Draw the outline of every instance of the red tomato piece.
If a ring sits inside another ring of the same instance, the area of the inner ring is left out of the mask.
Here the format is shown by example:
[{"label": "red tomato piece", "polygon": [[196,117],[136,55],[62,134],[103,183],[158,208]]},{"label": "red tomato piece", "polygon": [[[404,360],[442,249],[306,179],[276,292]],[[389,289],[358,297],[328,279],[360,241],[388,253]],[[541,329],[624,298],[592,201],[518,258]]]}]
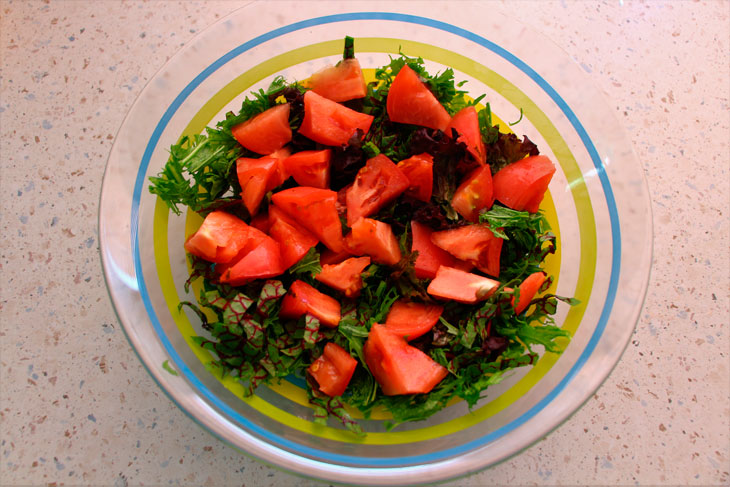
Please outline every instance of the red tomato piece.
[{"label": "red tomato piece", "polygon": [[336,208],[337,193],[330,190],[307,187],[296,187],[275,193],[272,197],[272,202],[294,220],[310,232],[327,247],[335,252],[340,252],[345,249],[342,233],[342,227]]},{"label": "red tomato piece", "polygon": [[466,219],[472,222],[478,222],[480,210],[491,208],[494,200],[493,196],[492,177],[490,166],[485,165],[474,170],[460,185],[457,189],[453,197],[451,204],[454,209],[462,216]]},{"label": "red tomato piece", "polygon": [[271,179],[276,176],[277,164],[277,159],[268,156],[257,159],[245,158],[237,159],[237,174],[241,190],[241,195],[244,204],[251,215],[255,215],[266,193],[269,189]]},{"label": "red tomato piece", "polygon": [[373,120],[373,116],[358,112],[319,95],[312,91],[307,91],[304,96],[304,107],[305,115],[299,130],[299,133],[312,140],[325,145],[334,146],[347,145],[350,139],[357,129],[361,129],[363,133],[367,133]]},{"label": "red tomato piece", "polygon": [[351,257],[353,255],[346,249],[340,252],[334,252],[329,249],[325,249],[320,255],[320,263],[322,266],[327,265],[331,265],[338,264]]},{"label": "red tomato piece", "polygon": [[450,115],[424,83],[420,79],[417,73],[405,64],[396,76],[391,85],[387,96],[386,107],[388,115],[391,121],[422,126],[445,131],[451,119]]},{"label": "red tomato piece", "polygon": [[430,201],[433,188],[433,157],[427,153],[423,153],[401,161],[396,165],[407,178],[409,182],[409,186],[404,193],[425,202]]},{"label": "red tomato piece", "polygon": [[266,236],[261,243],[234,263],[226,268],[220,277],[220,281],[235,286],[243,285],[256,279],[264,279],[280,275],[285,270],[282,264],[279,244],[270,237]]},{"label": "red tomato piece", "polygon": [[325,189],[329,188],[331,150],[328,149],[319,151],[304,151],[293,154],[284,161],[284,165],[287,171],[299,185]]},{"label": "red tomato piece", "polygon": [[482,276],[452,268],[441,266],[437,272],[436,276],[428,286],[427,291],[430,295],[441,298],[469,304],[473,304],[486,299],[497,290],[500,284],[499,282]]},{"label": "red tomato piece", "polygon": [[365,361],[385,395],[418,394],[424,394],[429,392],[442,380],[448,375],[447,369],[437,363],[422,351],[410,345],[401,337],[389,331],[385,326],[376,323],[372,326],[363,349]]},{"label": "red tomato piece", "polygon": [[340,303],[333,298],[319,291],[310,285],[300,280],[296,280],[292,284],[289,290],[283,299],[280,311],[280,316],[284,318],[293,319],[297,319],[307,313],[318,319],[322,325],[330,327],[337,327],[341,318],[341,310]]},{"label": "red tomato piece", "polygon": [[275,174],[271,177],[267,186],[267,192],[272,190],[284,183],[288,179],[290,175],[285,166],[284,162],[291,154],[291,150],[287,147],[282,147],[282,148],[268,155],[268,156],[277,160]]},{"label": "red tomato piece", "polygon": [[498,277],[501,251],[503,240],[495,236],[486,224],[476,224],[435,232],[431,236],[432,243],[445,250],[457,258],[471,263],[480,270],[490,275]]},{"label": "red tomato piece", "polygon": [[414,220],[415,221],[411,221],[412,241],[412,251],[417,251],[418,253],[415,264],[415,273],[417,278],[422,279],[434,279],[440,266],[452,267],[467,271],[472,269],[473,265],[467,262],[460,261],[450,254],[437,246],[432,242],[431,237],[433,232],[429,227]]},{"label": "red tomato piece", "polygon": [[300,260],[313,247],[318,244],[318,239],[305,229],[289,218],[278,208],[272,204],[269,209],[270,228],[269,235],[280,244],[281,251],[282,265],[286,270]]},{"label": "red tomato piece", "polygon": [[316,93],[326,98],[336,102],[342,102],[354,99],[366,97],[367,91],[364,76],[359,61],[354,58],[341,60],[336,66],[329,66],[321,70],[314,74],[306,81],[305,86],[309,88]]},{"label": "red tomato piece", "polygon": [[345,350],[341,347],[333,342],[329,342],[325,346],[323,354],[314,361],[307,370],[310,375],[316,380],[320,391],[331,397],[341,396],[346,389],[353,375],[357,365],[357,361]]},{"label": "red tomato piece", "polygon": [[538,211],[541,202],[556,169],[553,163],[546,156],[538,155],[524,158],[505,167],[496,173],[493,178],[494,198],[510,208],[520,211],[524,210],[534,213]]},{"label": "red tomato piece", "polygon": [[410,186],[409,180],[393,162],[382,153],[368,160],[365,166],[360,169],[353,184],[346,192],[347,221],[350,227],[360,218],[374,214],[386,205],[394,200]]},{"label": "red tomato piece", "polygon": [[512,303],[515,309],[515,313],[518,315],[528,308],[530,303],[547,278],[544,272],[536,272],[527,277],[519,286],[519,299],[515,300],[513,296]]},{"label": "red tomato piece", "polygon": [[322,271],[314,278],[332,288],[342,292],[348,297],[354,297],[358,296],[363,286],[361,275],[365,268],[370,265],[371,261],[370,257],[351,257],[337,264],[329,264],[322,265]]},{"label": "red tomato piece", "polygon": [[268,234],[270,226],[270,222],[269,215],[264,213],[257,213],[251,220],[250,225],[255,228],[261,231]]},{"label": "red tomato piece", "polygon": [[244,248],[249,238],[249,226],[239,218],[220,210],[209,213],[204,220],[200,228],[186,240],[184,246],[187,252],[211,262],[220,263],[227,263],[237,256],[240,251]]},{"label": "red tomato piece", "polygon": [[269,154],[281,148],[292,139],[292,133],[289,123],[290,105],[286,104],[277,105],[232,128],[231,131],[234,138],[245,148],[262,155]]},{"label": "red tomato piece", "polygon": [[345,238],[347,248],[355,255],[369,255],[374,262],[393,266],[399,262],[401,258],[401,254],[398,242],[393,233],[390,225],[381,221],[365,218],[361,218],[351,227],[351,231]]},{"label": "red tomato piece", "polygon": [[486,152],[484,143],[482,139],[477,112],[474,106],[469,106],[462,109],[456,114],[452,118],[445,131],[448,137],[452,137],[452,129],[455,129],[458,134],[457,141],[465,143],[470,154],[478,161],[482,164],[486,164]]},{"label": "red tomato piece", "polygon": [[443,307],[439,305],[435,305],[412,302],[400,299],[394,302],[386,318],[385,326],[388,330],[409,341],[423,335],[432,329],[438,321],[443,311]]}]

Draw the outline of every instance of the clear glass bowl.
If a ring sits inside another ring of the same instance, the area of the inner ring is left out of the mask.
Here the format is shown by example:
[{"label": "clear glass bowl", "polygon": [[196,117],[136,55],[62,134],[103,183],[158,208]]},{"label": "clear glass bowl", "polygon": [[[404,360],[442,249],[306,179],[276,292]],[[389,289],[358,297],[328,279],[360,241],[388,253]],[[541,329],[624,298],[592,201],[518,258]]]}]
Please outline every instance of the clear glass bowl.
[{"label": "clear glass bowl", "polygon": [[[515,21],[486,11],[487,4],[454,9],[455,3],[390,3],[387,11],[354,11],[351,4],[310,2],[305,9],[279,2],[249,4],[203,32],[168,62],[146,86],[123,123],[110,154],[102,188],[99,222],[102,259],[109,292],[129,341],[160,386],[193,419],[230,445],[267,463],[301,475],[350,484],[410,484],[416,479],[444,480],[486,468],[518,452],[546,435],[574,412],[600,385],[620,358],[639,316],[649,278],[652,244],[650,204],[643,173],[622,130],[600,94],[566,54],[549,41]],[[546,265],[557,276],[556,293],[580,299],[580,306],[558,308],[557,323],[574,335],[562,356],[546,352],[534,366],[515,371],[506,381],[488,390],[484,398],[471,411],[458,401],[430,419],[385,432],[385,412],[363,422],[369,434],[362,440],[336,426],[314,425],[302,384],[294,379],[258,389],[256,396],[243,399],[241,385],[215,377],[204,368],[210,356],[189,338],[202,332],[196,316],[176,310],[180,300],[195,298],[182,288],[188,275],[183,240],[201,221],[194,213],[176,217],[148,191],[148,177],[157,174],[166,161],[168,147],[185,134],[197,133],[223,117],[226,111],[239,109],[242,97],[282,74],[289,80],[302,79],[340,57],[344,35],[355,36],[357,55],[364,68],[380,67],[399,52],[424,58],[431,73],[451,66],[472,94],[486,93],[494,115],[507,122],[522,119],[512,130],[528,137],[559,166],[543,205],[559,241],[560,250]]]}]

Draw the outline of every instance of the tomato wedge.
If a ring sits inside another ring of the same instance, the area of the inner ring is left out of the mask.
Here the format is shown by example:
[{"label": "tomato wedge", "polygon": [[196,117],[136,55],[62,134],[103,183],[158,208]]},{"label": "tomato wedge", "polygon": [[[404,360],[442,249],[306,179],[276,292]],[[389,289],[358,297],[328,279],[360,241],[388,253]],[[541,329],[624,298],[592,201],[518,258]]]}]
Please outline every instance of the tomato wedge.
[{"label": "tomato wedge", "polygon": [[241,196],[244,204],[251,215],[255,215],[270,185],[270,180],[276,176],[278,162],[275,158],[266,156],[258,159],[244,158],[237,159],[237,174],[241,190]]},{"label": "tomato wedge", "polygon": [[490,209],[494,201],[493,194],[493,189],[491,169],[487,164],[474,170],[460,185],[454,194],[451,204],[454,209],[462,216],[466,219],[472,222],[478,222],[480,209]]},{"label": "tomato wedge", "polygon": [[410,345],[401,337],[389,331],[385,326],[375,323],[372,326],[363,349],[365,362],[385,395],[418,394],[424,394],[430,392],[448,373],[447,369],[437,363],[422,351]]},{"label": "tomato wedge", "polygon": [[292,133],[289,123],[290,104],[277,105],[232,128],[231,131],[234,138],[244,147],[259,154],[264,155],[274,152],[281,148],[292,139]]},{"label": "tomato wedge", "polygon": [[306,313],[308,313],[319,320],[322,325],[330,327],[337,327],[341,318],[341,310],[340,303],[333,298],[319,291],[310,285],[300,280],[297,280],[292,283],[289,290],[283,299],[279,315],[284,318],[293,319],[297,319]]},{"label": "tomato wedge", "polygon": [[288,179],[290,175],[284,164],[285,160],[291,155],[291,150],[285,146],[278,150],[268,155],[268,156],[277,160],[277,163],[275,173],[269,180],[269,184],[267,186],[266,192],[270,191],[281,185]]},{"label": "tomato wedge", "polygon": [[296,153],[288,157],[284,162],[284,166],[286,170],[294,179],[299,185],[325,189],[329,189],[330,167],[331,149],[317,151],[304,151]]},{"label": "tomato wedge", "polygon": [[334,252],[329,249],[325,249],[320,255],[320,263],[322,266],[327,265],[331,265],[338,264],[351,257],[353,255],[346,249],[340,252]]},{"label": "tomato wedge", "polygon": [[358,296],[363,286],[361,274],[364,270],[371,262],[370,257],[351,257],[337,264],[326,264],[322,265],[322,271],[314,278],[332,288],[342,292],[348,297],[354,297]]},{"label": "tomato wedge", "polygon": [[472,264],[458,260],[453,256],[433,243],[431,237],[433,232],[427,225],[411,220],[412,244],[411,250],[418,252],[415,264],[415,273],[417,278],[422,279],[433,279],[440,266],[454,267],[465,271],[469,271],[474,267]]},{"label": "tomato wedge", "polygon": [[500,284],[499,282],[482,276],[452,268],[441,266],[437,272],[436,276],[429,284],[427,291],[430,295],[441,298],[468,304],[473,304],[486,299],[497,290]]},{"label": "tomato wedge", "polygon": [[353,375],[357,365],[357,361],[346,351],[341,347],[333,342],[329,342],[325,346],[323,354],[319,357],[308,367],[307,371],[316,381],[321,392],[331,397],[341,396],[346,389]]},{"label": "tomato wedge", "polygon": [[382,153],[367,161],[365,166],[360,169],[353,184],[346,192],[347,220],[349,226],[353,225],[360,217],[366,217],[375,213],[396,198],[410,186],[409,180],[393,162]]},{"label": "tomato wedge", "polygon": [[272,197],[272,203],[310,232],[327,247],[335,252],[345,251],[342,229],[336,207],[337,193],[330,190],[307,187],[296,187],[275,193]]},{"label": "tomato wedge", "polygon": [[422,126],[445,131],[451,119],[450,115],[424,83],[420,79],[417,73],[411,69],[408,65],[404,65],[396,76],[391,85],[387,96],[386,107],[388,115],[391,121]]},{"label": "tomato wedge", "polygon": [[337,65],[326,67],[311,76],[305,83],[305,87],[309,88],[314,92],[326,98],[336,102],[342,102],[354,99],[366,97],[367,91],[364,76],[359,61],[354,58],[341,60]]},{"label": "tomato wedge", "polygon": [[445,131],[448,137],[452,137],[452,129],[455,129],[458,134],[457,141],[465,143],[468,151],[474,158],[482,164],[486,164],[486,152],[484,143],[482,139],[477,111],[474,106],[469,106],[462,109],[456,114],[452,118]]},{"label": "tomato wedge", "polygon": [[361,218],[351,226],[351,231],[345,238],[346,245],[349,251],[356,255],[369,255],[374,262],[393,266],[401,260],[401,254],[398,242],[389,224],[376,220],[365,218]]},{"label": "tomato wedge", "polygon": [[218,210],[212,212],[207,215],[199,229],[186,240],[184,247],[186,251],[210,262],[221,263],[227,263],[237,256],[240,251],[244,248],[249,239],[249,227],[245,222],[234,216],[223,211]]},{"label": "tomato wedge", "polygon": [[553,163],[546,156],[538,155],[524,158],[505,167],[496,173],[493,178],[494,196],[497,200],[512,209],[520,211],[524,210],[533,213],[537,211],[556,169]]},{"label": "tomato wedge", "polygon": [[269,214],[270,224],[269,235],[280,244],[281,252],[282,266],[287,269],[293,265],[306,255],[308,251],[318,243],[318,239],[308,231],[286,216],[285,213],[274,205],[270,205]]},{"label": "tomato wedge", "polygon": [[486,224],[474,224],[436,232],[431,235],[432,242],[437,246],[445,250],[457,258],[471,263],[480,270],[495,277],[499,277],[500,257],[503,240],[495,236]]},{"label": "tomato wedge", "polygon": [[243,285],[256,279],[263,279],[280,275],[285,269],[282,264],[279,243],[266,235],[262,242],[255,247],[234,263],[228,266],[220,276],[220,281],[235,286]]},{"label": "tomato wedge", "polygon": [[350,139],[358,128],[367,134],[374,117],[348,108],[333,101],[323,97],[312,91],[307,91],[304,96],[304,107],[305,115],[299,130],[299,133],[314,141],[325,145],[334,146],[347,145]]},{"label": "tomato wedge", "polygon": [[401,299],[394,302],[386,318],[385,327],[391,332],[409,341],[419,337],[431,330],[438,321],[443,311],[443,307],[439,305],[425,304],[413,302]]},{"label": "tomato wedge", "polygon": [[530,303],[547,278],[544,272],[539,271],[532,274],[526,278],[519,286],[519,299],[515,300],[513,296],[512,303],[515,309],[515,313],[518,315],[528,308]]},{"label": "tomato wedge", "polygon": [[423,153],[401,161],[397,165],[398,169],[406,176],[409,182],[409,186],[404,193],[425,202],[430,201],[433,188],[433,157],[427,153]]}]

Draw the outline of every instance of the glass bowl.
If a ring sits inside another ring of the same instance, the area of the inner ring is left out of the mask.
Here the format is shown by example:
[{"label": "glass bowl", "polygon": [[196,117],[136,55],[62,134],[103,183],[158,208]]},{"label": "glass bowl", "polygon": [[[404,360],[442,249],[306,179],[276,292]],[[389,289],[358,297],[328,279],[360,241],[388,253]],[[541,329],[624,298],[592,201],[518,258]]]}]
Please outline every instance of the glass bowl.
[{"label": "glass bowl", "polygon": [[[440,481],[478,471],[514,455],[549,433],[581,406],[601,385],[621,356],[639,316],[648,283],[652,244],[650,204],[643,173],[622,130],[601,95],[569,57],[552,43],[513,20],[488,12],[484,4],[458,9],[447,3],[390,3],[385,11],[356,10],[358,5],[312,2],[304,10],[300,4],[269,2],[245,6],[204,31],[178,53],[149,82],[129,112],[113,144],[102,186],[99,222],[102,260],[109,292],[128,339],[156,381],[177,405],[210,432],[239,450],[272,465],[300,475],[349,484],[402,485],[421,479]],[[399,53],[423,57],[431,73],[451,67],[472,94],[486,93],[494,114],[503,121],[522,120],[512,128],[519,135],[527,135],[558,167],[542,206],[558,238],[559,252],[545,264],[556,277],[555,292],[580,299],[580,306],[560,306],[556,322],[574,336],[562,354],[544,353],[535,365],[516,370],[504,382],[489,389],[473,410],[459,400],[428,420],[384,430],[385,412],[362,421],[368,434],[360,439],[335,425],[315,425],[302,383],[295,378],[259,388],[254,397],[244,398],[242,385],[207,372],[210,354],[193,343],[191,336],[203,333],[195,315],[178,311],[178,302],[195,297],[182,287],[189,274],[182,242],[201,222],[193,212],[178,217],[148,191],[148,177],[157,174],[167,159],[167,151],[182,135],[198,133],[240,106],[242,98],[282,74],[289,80],[302,79],[340,57],[344,36],[355,36],[357,57],[366,69],[380,66]]]}]

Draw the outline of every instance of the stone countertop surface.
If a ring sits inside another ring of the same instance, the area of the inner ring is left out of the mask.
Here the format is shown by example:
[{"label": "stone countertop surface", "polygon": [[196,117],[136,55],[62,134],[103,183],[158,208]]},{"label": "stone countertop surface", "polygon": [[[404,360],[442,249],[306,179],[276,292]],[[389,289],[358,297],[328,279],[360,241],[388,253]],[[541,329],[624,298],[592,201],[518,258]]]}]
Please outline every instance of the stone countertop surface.
[{"label": "stone countertop surface", "polygon": [[[107,294],[98,253],[97,210],[103,171],[114,137],[129,107],[158,68],[201,30],[246,2],[86,1],[1,1],[0,6],[0,202],[0,348],[0,485],[52,484],[57,485],[321,485],[268,467],[239,454],[204,431],[177,408],[151,379],[124,337]],[[654,221],[654,259],[646,302],[631,342],[609,379],[568,422],[521,454],[489,470],[453,482],[448,485],[728,484],[730,477],[729,419],[730,415],[729,317],[730,107],[730,1],[632,1],[579,2],[565,1],[486,2],[484,7],[512,15],[553,40],[571,56],[605,94],[628,135],[648,180]]]}]

